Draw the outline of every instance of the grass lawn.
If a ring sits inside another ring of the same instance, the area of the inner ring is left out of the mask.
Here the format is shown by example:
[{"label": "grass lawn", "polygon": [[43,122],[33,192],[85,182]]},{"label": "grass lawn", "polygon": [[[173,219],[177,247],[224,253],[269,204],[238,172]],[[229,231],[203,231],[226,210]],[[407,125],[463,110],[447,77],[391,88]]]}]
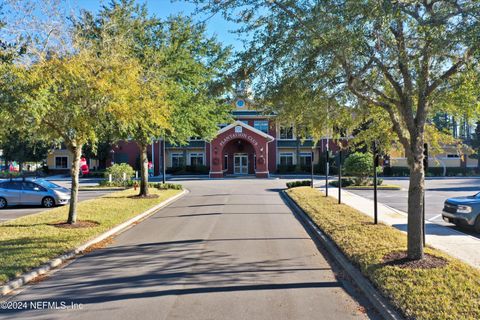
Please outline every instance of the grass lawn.
[{"label": "grass lawn", "polygon": [[128,198],[138,192],[131,189],[114,193],[95,199],[85,201],[78,203],[78,220],[89,220],[99,224],[89,228],[68,229],[55,227],[49,224],[60,222],[65,222],[68,215],[68,206],[60,207],[44,212],[19,218],[0,224],[0,283],[4,283],[26,271],[42,264],[57,256],[75,248],[98,235],[135,216],[169,198],[181,192],[180,190],[158,190],[151,187],[150,194],[158,194],[159,198],[137,199]]},{"label": "grass lawn", "polygon": [[374,225],[371,218],[346,205],[338,205],[336,199],[324,197],[318,190],[307,187],[300,187],[287,190],[288,194],[338,246],[350,260],[360,268],[363,274],[367,276],[384,295],[390,298],[392,304],[402,311],[407,318],[422,319],[480,319],[480,271],[433,248],[426,248],[426,252],[436,256],[445,258],[448,262],[447,266],[431,269],[414,269],[402,268],[384,263],[383,258],[388,253],[406,250],[407,239],[405,234],[392,227],[381,224]]}]

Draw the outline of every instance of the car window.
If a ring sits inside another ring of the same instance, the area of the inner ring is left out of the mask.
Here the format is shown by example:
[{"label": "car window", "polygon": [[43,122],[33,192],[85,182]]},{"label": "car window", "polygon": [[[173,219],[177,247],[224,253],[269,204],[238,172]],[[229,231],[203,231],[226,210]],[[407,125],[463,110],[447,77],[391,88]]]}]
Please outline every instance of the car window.
[{"label": "car window", "polygon": [[26,182],[23,182],[23,190],[31,191],[35,191],[39,189],[43,191],[46,189],[42,187],[33,182],[28,181],[24,181]]},{"label": "car window", "polygon": [[61,188],[60,186],[54,183],[44,180],[37,180],[36,182],[40,185],[46,188]]},{"label": "car window", "polygon": [[11,190],[21,190],[22,188],[22,183],[18,181],[10,181],[8,182],[4,182],[2,185],[3,188]]}]

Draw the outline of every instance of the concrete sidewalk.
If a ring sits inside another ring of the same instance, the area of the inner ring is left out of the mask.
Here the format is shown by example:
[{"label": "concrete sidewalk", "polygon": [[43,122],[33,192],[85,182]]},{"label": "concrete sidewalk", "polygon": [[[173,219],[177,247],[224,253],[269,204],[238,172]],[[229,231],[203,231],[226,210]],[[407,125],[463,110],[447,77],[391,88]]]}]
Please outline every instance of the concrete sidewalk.
[{"label": "concrete sidewalk", "polygon": [[[449,227],[443,226],[427,221],[426,224],[426,244],[443,251],[477,268],[480,268],[480,239],[474,237],[455,230]],[[406,232],[407,228],[407,213],[393,208],[378,202],[378,220],[382,223],[393,226],[402,231]],[[342,190],[342,203],[346,204],[373,218],[374,214],[374,204],[373,200],[367,199],[358,195]],[[329,186],[329,196],[338,199],[338,188]],[[322,187],[317,187],[320,191],[325,192],[324,184]]]}]

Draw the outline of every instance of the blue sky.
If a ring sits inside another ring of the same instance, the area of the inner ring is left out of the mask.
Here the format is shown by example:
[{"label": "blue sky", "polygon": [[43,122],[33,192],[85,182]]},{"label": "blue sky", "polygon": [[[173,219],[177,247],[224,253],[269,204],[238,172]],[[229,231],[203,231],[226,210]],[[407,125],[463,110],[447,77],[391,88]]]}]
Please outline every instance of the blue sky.
[{"label": "blue sky", "polygon": [[[149,12],[155,14],[156,16],[165,18],[173,14],[182,14],[189,15],[193,13],[195,9],[195,5],[181,1],[176,1],[172,3],[170,0],[138,0],[139,3],[146,3]],[[208,31],[210,35],[216,35],[220,41],[226,45],[232,45],[237,50],[241,50],[243,46],[242,42],[237,39],[237,35],[232,34],[228,31],[235,29],[235,24],[225,21],[220,15],[210,18],[207,23]],[[70,0],[72,5],[81,9],[86,9],[94,12],[98,11],[102,4],[108,4],[109,0],[97,1],[99,0]],[[206,18],[200,16],[195,18],[199,20]]]}]

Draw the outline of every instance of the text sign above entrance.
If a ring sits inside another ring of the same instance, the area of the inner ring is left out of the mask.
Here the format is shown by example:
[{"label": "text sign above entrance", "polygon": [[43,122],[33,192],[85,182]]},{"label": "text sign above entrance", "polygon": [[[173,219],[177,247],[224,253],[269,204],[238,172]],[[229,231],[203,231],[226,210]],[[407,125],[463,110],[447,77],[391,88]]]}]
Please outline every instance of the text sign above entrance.
[{"label": "text sign above entrance", "polygon": [[227,143],[232,140],[235,139],[244,139],[251,143],[254,146],[258,146],[258,143],[255,138],[245,133],[232,133],[227,136],[220,141],[219,145],[222,147]]}]

